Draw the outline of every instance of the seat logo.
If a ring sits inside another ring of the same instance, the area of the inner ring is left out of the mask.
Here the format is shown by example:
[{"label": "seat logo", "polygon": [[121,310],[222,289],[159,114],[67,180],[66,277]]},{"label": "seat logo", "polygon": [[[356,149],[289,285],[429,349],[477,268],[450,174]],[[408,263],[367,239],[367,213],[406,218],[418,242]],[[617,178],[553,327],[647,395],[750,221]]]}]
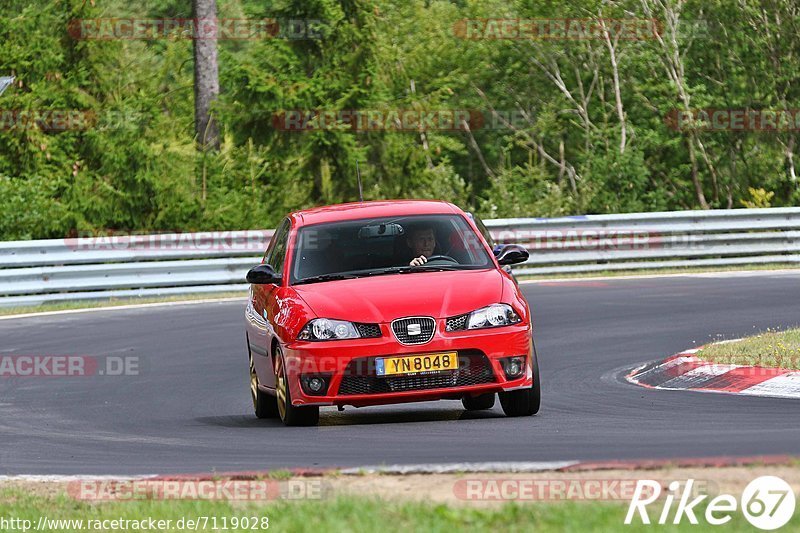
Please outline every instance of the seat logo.
[{"label": "seat logo", "polygon": [[407,325],[407,334],[410,336],[416,336],[421,334],[422,333],[421,329],[421,325],[417,323],[412,323]]}]

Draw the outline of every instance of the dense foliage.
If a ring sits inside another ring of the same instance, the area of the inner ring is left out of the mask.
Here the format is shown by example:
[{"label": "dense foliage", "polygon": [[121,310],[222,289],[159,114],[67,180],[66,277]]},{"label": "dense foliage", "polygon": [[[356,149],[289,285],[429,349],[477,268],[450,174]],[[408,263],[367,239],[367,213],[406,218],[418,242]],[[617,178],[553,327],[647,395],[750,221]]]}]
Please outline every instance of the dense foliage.
[{"label": "dense foliage", "polygon": [[[796,173],[797,127],[777,131],[676,129],[667,120],[678,109],[795,109],[800,91],[800,9],[796,3],[764,0],[569,0],[404,0],[218,0],[219,18],[317,21],[309,39],[272,38],[219,41],[220,97],[215,110],[224,138],[219,153],[198,154],[193,139],[192,44],[190,39],[77,40],[67,31],[71,20],[99,18],[191,18],[191,1],[6,0],[0,23],[0,75],[16,75],[16,82],[0,98],[0,239],[57,237],[84,231],[140,231],[273,227],[286,210],[357,199],[356,162],[360,165],[366,199],[404,197],[444,198],[489,217],[792,205],[800,201]],[[471,110],[483,118],[468,131],[354,131],[346,126],[300,132],[276,129],[275,116],[293,110]],[[657,19],[658,38],[497,39],[490,31],[477,38],[464,39],[462,19]],[[88,127],[57,129],[22,126],[12,113],[76,109],[96,118]]]}]

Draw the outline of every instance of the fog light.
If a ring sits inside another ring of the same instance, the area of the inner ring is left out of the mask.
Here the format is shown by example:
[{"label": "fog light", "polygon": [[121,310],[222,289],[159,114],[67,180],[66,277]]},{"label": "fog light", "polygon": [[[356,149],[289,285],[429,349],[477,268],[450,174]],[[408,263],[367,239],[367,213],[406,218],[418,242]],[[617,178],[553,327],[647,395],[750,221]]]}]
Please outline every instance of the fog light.
[{"label": "fog light", "polygon": [[514,379],[519,377],[523,374],[525,367],[525,356],[516,356],[503,359],[502,364],[507,379]]},{"label": "fog light", "polygon": [[325,383],[321,378],[315,377],[309,380],[308,386],[311,391],[316,393],[320,392],[323,388]]},{"label": "fog light", "polygon": [[317,375],[305,375],[300,378],[302,388],[305,393],[309,395],[318,396],[325,395],[329,385],[329,376]]}]

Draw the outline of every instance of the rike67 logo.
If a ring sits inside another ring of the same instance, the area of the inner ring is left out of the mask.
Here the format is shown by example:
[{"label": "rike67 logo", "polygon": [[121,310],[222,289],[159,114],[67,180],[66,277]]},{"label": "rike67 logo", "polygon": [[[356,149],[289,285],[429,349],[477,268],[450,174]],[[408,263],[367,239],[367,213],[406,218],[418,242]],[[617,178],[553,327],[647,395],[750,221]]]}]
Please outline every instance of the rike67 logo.
[{"label": "rike67 logo", "polygon": [[[698,508],[709,496],[705,494],[693,497],[694,479],[688,479],[682,487],[680,481],[673,481],[669,485],[658,514],[653,517],[653,523],[664,525],[668,523],[679,524],[685,519],[691,524],[698,525],[698,514],[710,525],[723,525],[730,521],[734,513],[741,512],[752,526],[762,530],[775,530],[787,524],[791,519],[795,510],[796,500],[792,487],[781,478],[773,476],[762,476],[749,483],[744,490],[739,500],[729,494],[721,494],[708,501],[702,514]],[[662,495],[661,483],[651,480],[638,480],[624,523],[629,525],[639,520],[644,524],[652,524],[648,508],[652,504],[657,512],[661,502],[656,503]]]}]

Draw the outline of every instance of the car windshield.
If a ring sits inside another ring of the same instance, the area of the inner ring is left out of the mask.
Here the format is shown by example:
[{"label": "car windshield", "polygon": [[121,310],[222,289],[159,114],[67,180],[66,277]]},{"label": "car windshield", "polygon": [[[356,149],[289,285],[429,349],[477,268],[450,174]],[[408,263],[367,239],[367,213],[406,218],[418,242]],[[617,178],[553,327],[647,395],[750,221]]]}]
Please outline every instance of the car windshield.
[{"label": "car windshield", "polygon": [[[416,272],[479,269],[492,268],[493,264],[480,237],[461,215],[413,215],[415,216],[375,218],[321,224],[303,227],[298,232],[290,276],[292,284],[308,283],[369,276]],[[421,256],[426,258],[421,264],[411,264],[412,260]]]}]

